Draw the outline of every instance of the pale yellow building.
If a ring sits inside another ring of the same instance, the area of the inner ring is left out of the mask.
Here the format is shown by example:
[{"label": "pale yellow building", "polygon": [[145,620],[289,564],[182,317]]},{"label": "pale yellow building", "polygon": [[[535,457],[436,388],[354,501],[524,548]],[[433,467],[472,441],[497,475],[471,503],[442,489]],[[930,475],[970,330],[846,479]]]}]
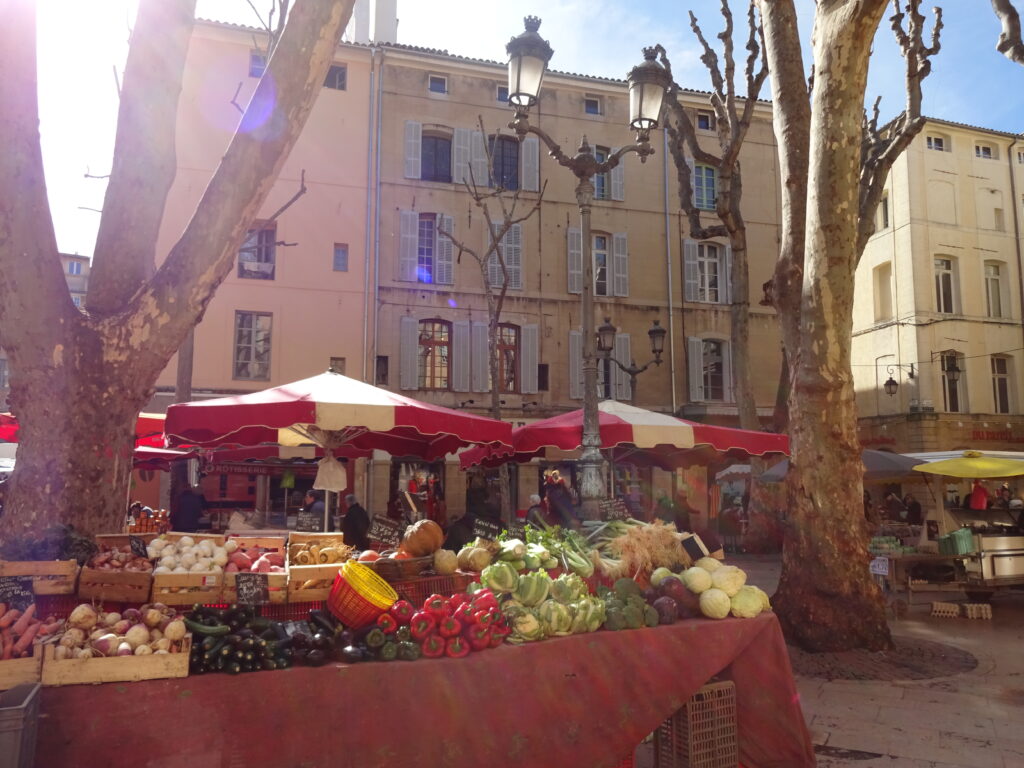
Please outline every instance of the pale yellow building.
[{"label": "pale yellow building", "polygon": [[[853,359],[862,445],[902,452],[968,448],[1016,450],[1024,446],[1024,389],[1022,385],[1024,338],[1021,295],[1022,208],[1024,204],[1024,141],[1018,136],[929,118],[926,127],[894,165],[876,219],[877,228],[857,269],[854,315]],[[886,394],[885,385],[890,378],[897,386],[893,395]]]}]

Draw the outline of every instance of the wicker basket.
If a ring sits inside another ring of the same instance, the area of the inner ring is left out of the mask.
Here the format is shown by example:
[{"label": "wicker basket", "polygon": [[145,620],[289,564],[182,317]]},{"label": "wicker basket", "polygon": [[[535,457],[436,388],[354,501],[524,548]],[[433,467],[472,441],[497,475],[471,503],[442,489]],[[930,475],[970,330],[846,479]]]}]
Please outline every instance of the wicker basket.
[{"label": "wicker basket", "polygon": [[427,556],[414,558],[394,559],[382,556],[379,560],[363,563],[369,566],[379,575],[388,582],[406,581],[418,578],[422,573],[433,566],[433,556]]},{"label": "wicker basket", "polygon": [[736,768],[738,764],[738,753],[735,688],[733,681],[710,682],[698,690],[684,706],[660,725],[655,734],[655,768]]},{"label": "wicker basket", "polygon": [[369,625],[383,612],[389,609],[399,597],[385,580],[361,563],[348,561],[338,573],[327,601],[327,605],[332,614],[348,627],[357,628]]}]

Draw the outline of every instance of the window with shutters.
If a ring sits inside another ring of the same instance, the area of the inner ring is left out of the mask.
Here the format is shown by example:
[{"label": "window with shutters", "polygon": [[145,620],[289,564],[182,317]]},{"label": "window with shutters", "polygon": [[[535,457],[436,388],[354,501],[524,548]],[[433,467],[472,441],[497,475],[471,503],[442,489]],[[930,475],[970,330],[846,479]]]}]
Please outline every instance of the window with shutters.
[{"label": "window with shutters", "polygon": [[435,283],[435,256],[437,245],[436,214],[419,214],[417,236],[416,271],[417,281],[425,283]]},{"label": "window with shutters", "polygon": [[594,294],[598,296],[609,296],[608,265],[609,258],[608,247],[609,236],[602,234],[594,234],[593,239],[594,285]]},{"label": "window with shutters", "polygon": [[270,380],[270,369],[272,314],[246,311],[235,311],[234,351],[233,356],[233,378],[244,380]]},{"label": "window with shutters", "polygon": [[[611,192],[609,172],[595,173],[592,180],[594,185],[594,199],[599,200],[607,200],[611,198]],[[606,162],[610,154],[609,148],[605,147],[594,147],[594,154],[595,160],[599,163]]]},{"label": "window with shutters", "polygon": [[68,262],[67,269],[68,274],[72,276],[77,276],[82,274],[82,262],[72,260]]},{"label": "window with shutters", "polygon": [[417,381],[419,389],[435,389],[445,390],[449,388],[451,365],[451,323],[437,319],[419,321]]},{"label": "window with shutters", "polygon": [[[964,379],[966,375],[963,356],[954,351],[941,352],[940,361],[941,380],[944,402],[944,411],[952,413],[966,411],[966,400],[963,396]],[[959,370],[958,374],[950,373],[955,369]]]},{"label": "window with shutters", "polygon": [[491,177],[491,185],[508,190],[515,190],[519,188],[520,143],[516,138],[505,136],[492,137],[490,139],[493,166]]},{"label": "window with shutters", "polygon": [[516,324],[499,324],[497,338],[498,366],[498,372],[500,380],[499,391],[503,393],[515,393],[519,391],[520,339],[520,328]]},{"label": "window with shutters", "polygon": [[1011,410],[1011,394],[1010,359],[1006,356],[994,354],[991,358],[991,365],[994,412],[1000,414],[1009,414]]},{"label": "window with shutters", "polygon": [[698,369],[703,389],[704,399],[720,401],[726,400],[725,341],[710,339],[704,339],[702,345],[702,354]]},{"label": "window with shutters", "polygon": [[497,85],[496,98],[498,102],[507,103],[509,96],[508,87],[505,85]]},{"label": "window with shutters", "polygon": [[247,236],[239,251],[237,276],[240,278],[270,280],[274,280],[276,261],[276,226],[274,222],[249,229]]},{"label": "window with shutters", "polygon": [[957,284],[954,259],[950,258],[940,257],[934,259],[934,274],[936,297],[936,312],[950,314],[955,313],[958,302],[956,291]]},{"label": "window with shutters", "polygon": [[335,243],[333,253],[333,270],[337,271],[348,272],[348,245],[343,243]]},{"label": "window with shutters", "polygon": [[720,303],[722,298],[719,287],[722,268],[720,250],[718,246],[710,243],[700,243],[697,247],[698,291],[698,301],[713,303]]},{"label": "window with shutters", "polygon": [[450,285],[454,283],[454,247],[450,238],[438,232],[439,226],[445,232],[453,232],[453,221],[451,216],[432,213],[418,213],[414,211],[400,211],[400,229],[397,280],[433,284]]},{"label": "window with shutters", "polygon": [[261,78],[266,68],[266,58],[263,53],[256,51],[251,51],[249,59],[249,76],[253,78]]},{"label": "window with shutters", "polygon": [[421,172],[420,179],[439,182],[452,182],[452,138],[451,134],[438,131],[428,131],[424,130],[422,136],[421,165]]},{"label": "window with shutters", "polygon": [[988,260],[984,265],[986,308],[987,316],[993,318],[1003,318],[1003,295],[1004,287],[1002,263]]},{"label": "window with shutters", "polygon": [[336,64],[331,66],[325,79],[324,87],[331,89],[343,91],[347,89],[347,66],[344,64]]},{"label": "window with shutters", "polygon": [[694,166],[694,206],[701,210],[715,210],[716,202],[716,168],[699,164]]},{"label": "window with shutters", "polygon": [[584,110],[585,114],[598,115],[602,114],[602,101],[600,96],[587,95],[584,99]]},{"label": "window with shutters", "polygon": [[501,287],[504,283],[504,274],[500,265],[503,259],[509,280],[509,288],[517,290],[522,289],[522,237],[521,224],[517,223],[510,226],[502,239],[500,247],[501,259],[498,254],[497,249],[489,254],[487,260],[487,275],[489,287]]}]

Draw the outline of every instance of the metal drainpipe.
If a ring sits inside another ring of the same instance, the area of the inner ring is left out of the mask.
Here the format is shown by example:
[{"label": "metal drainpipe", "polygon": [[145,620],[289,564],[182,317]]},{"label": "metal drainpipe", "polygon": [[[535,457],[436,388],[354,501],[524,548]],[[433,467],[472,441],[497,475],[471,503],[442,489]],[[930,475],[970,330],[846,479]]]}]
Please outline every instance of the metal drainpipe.
[{"label": "metal drainpipe", "polygon": [[[362,375],[363,381],[367,380],[370,355],[368,347],[369,337],[369,322],[370,314],[367,302],[370,292],[369,280],[370,276],[370,270],[372,219],[370,200],[373,180],[373,152],[369,151],[367,155],[366,174],[366,209],[364,229],[364,247],[363,340],[362,348],[363,352]],[[371,45],[370,50],[371,57],[368,99],[368,117],[367,138],[368,144],[372,145],[372,137],[374,133],[374,96],[376,47]]]},{"label": "metal drainpipe", "polygon": [[[385,53],[383,49],[374,48],[374,54],[379,54],[379,64],[377,72],[377,84],[375,128],[371,150],[374,157],[374,199],[373,272],[373,343],[371,348],[375,383],[376,362],[379,338],[379,301],[380,225],[381,183],[380,177],[381,159],[381,131],[382,97],[384,74],[384,63]],[[366,487],[367,487],[366,500],[368,508],[373,511],[373,469],[374,459],[371,457]]]},{"label": "metal drainpipe", "polygon": [[669,333],[669,355],[672,414],[676,415],[677,407],[675,352],[675,334],[673,308],[673,289],[671,251],[671,219],[669,209],[669,180],[667,131],[663,130],[663,168],[664,190],[663,198],[664,212],[664,223],[667,294],[667,326]]}]

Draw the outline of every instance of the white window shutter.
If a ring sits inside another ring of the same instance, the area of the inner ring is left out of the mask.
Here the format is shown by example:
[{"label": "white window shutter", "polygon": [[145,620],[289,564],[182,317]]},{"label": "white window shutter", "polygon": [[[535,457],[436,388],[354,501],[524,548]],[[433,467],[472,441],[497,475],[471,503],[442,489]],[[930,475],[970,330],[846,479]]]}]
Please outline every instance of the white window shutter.
[{"label": "white window shutter", "polygon": [[[624,165],[620,160],[620,163],[610,170],[610,176],[611,198],[614,201],[624,201]],[[612,148],[611,153],[613,155],[619,148]]]},{"label": "white window shutter", "polygon": [[724,285],[724,290],[722,293],[722,301],[726,304],[731,305],[733,301],[732,280],[732,251],[731,244],[725,244],[720,251],[723,255],[722,260],[720,284]]},{"label": "white window shutter", "polygon": [[512,225],[506,233],[504,240],[503,254],[509,277],[509,289],[522,290],[522,243],[521,224],[517,223]]},{"label": "white window shutter", "polygon": [[471,334],[469,321],[454,321],[452,328],[452,359],[451,363],[452,377],[452,390],[458,392],[470,392],[470,376],[471,362],[470,339]]},{"label": "white window shutter", "polygon": [[456,128],[454,132],[453,155],[453,181],[459,185],[469,180],[470,148],[472,130],[465,128]]},{"label": "white window shutter", "polygon": [[568,233],[568,292],[578,294],[582,292],[583,269],[582,242],[582,231],[577,228],[569,228]]},{"label": "white window shutter", "polygon": [[687,363],[689,378],[690,402],[700,402],[704,400],[703,377],[704,362],[703,357],[703,340],[696,337],[687,337]]},{"label": "white window shutter", "polygon": [[422,124],[415,121],[405,121],[405,178],[421,179]]},{"label": "white window shutter", "polygon": [[399,383],[402,390],[418,389],[418,370],[419,344],[418,321],[410,316],[401,316],[400,321]]},{"label": "white window shutter", "polygon": [[402,210],[400,214],[399,270],[398,280],[415,282],[417,278],[418,223],[419,219],[417,212]]},{"label": "white window shutter", "polygon": [[569,338],[569,399],[583,399],[583,382],[582,335],[580,331],[570,331]]},{"label": "white window shutter", "polygon": [[687,301],[698,301],[699,293],[699,271],[697,261],[698,249],[698,245],[696,241],[691,239],[684,239],[683,246],[684,268],[684,299]]},{"label": "white window shutter", "polygon": [[[436,232],[435,280],[436,284],[450,285],[454,284],[454,245],[451,239]],[[441,229],[453,233],[453,217],[446,215],[440,215]]]},{"label": "white window shutter", "polygon": [[487,156],[484,141],[484,135],[478,130],[471,132],[471,167],[473,180],[477,187],[484,188],[489,186],[489,174],[487,164]]},{"label": "white window shutter", "polygon": [[722,354],[723,376],[723,400],[730,403],[735,402],[735,394],[733,388],[732,361],[731,356],[731,344],[724,341],[721,344]]},{"label": "white window shutter", "polygon": [[520,371],[520,389],[523,394],[533,394],[538,392],[539,337],[539,327],[536,323],[521,326]]},{"label": "white window shutter", "polygon": [[504,249],[504,238],[498,248],[490,251],[490,248],[493,243],[493,233],[489,230],[487,234],[487,241],[489,251],[486,262],[488,284],[489,288],[500,288],[503,283],[503,278],[498,251]]},{"label": "white window shutter", "polygon": [[[624,402],[629,402],[632,397],[630,377],[613,363],[615,385],[614,389],[615,399]],[[630,334],[621,333],[616,335],[615,341],[614,354],[615,359],[627,367],[632,364]]]},{"label": "white window shutter", "polygon": [[626,233],[613,233],[612,278],[613,295],[622,297],[629,296],[628,245]]},{"label": "white window shutter", "polygon": [[959,273],[959,261],[956,259],[952,259],[952,279],[953,301],[953,310],[955,314],[963,314],[963,309]]},{"label": "white window shutter", "polygon": [[489,373],[488,334],[488,325],[484,323],[472,323],[472,392],[486,392],[490,390]]},{"label": "white window shutter", "polygon": [[524,139],[521,145],[522,176],[521,187],[524,191],[539,191],[540,187],[539,180],[539,138],[531,136]]}]

